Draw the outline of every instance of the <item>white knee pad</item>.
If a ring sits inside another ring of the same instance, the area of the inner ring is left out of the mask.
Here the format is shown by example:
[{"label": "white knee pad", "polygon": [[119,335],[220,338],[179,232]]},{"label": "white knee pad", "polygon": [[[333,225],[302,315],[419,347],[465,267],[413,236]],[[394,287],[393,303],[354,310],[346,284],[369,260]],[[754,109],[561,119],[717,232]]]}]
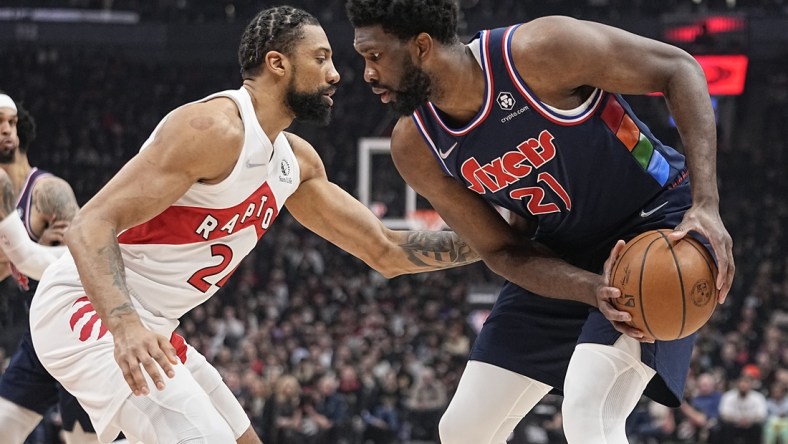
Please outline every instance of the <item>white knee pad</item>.
[{"label": "white knee pad", "polygon": [[[235,437],[230,427],[215,407],[206,393],[183,365],[177,365],[173,367],[176,373],[175,377],[166,381],[167,386],[163,391],[153,390],[149,396],[138,396],[130,395],[122,404],[113,421],[125,432],[135,440],[150,444],[198,444],[231,443],[235,442]],[[149,386],[153,382],[148,380]]]},{"label": "white knee pad", "polygon": [[525,414],[551,390],[550,386],[513,372],[480,361],[469,361],[454,396],[439,424],[439,432],[442,444],[504,444],[506,439]]},{"label": "white knee pad", "polygon": [[207,362],[203,355],[187,344],[187,358],[184,364],[191,373],[195,380],[208,395],[215,408],[229,425],[236,439],[249,429],[251,424],[248,416],[236,398],[223,381],[221,376],[217,370]]},{"label": "white knee pad", "polygon": [[614,346],[608,346],[596,344],[579,344],[572,356],[566,376],[562,409],[565,435],[569,444],[626,444],[625,420],[634,408],[655,372],[640,361],[640,344],[634,339],[623,335]]},{"label": "white knee pad", "polygon": [[0,396],[0,433],[3,437],[2,442],[12,444],[22,444],[28,436],[42,419],[42,415],[18,405]]},{"label": "white knee pad", "polygon": [[71,432],[63,431],[64,436],[66,444],[100,444],[97,434],[94,432],[87,432],[83,430],[81,425],[79,422],[75,422],[74,428]]}]

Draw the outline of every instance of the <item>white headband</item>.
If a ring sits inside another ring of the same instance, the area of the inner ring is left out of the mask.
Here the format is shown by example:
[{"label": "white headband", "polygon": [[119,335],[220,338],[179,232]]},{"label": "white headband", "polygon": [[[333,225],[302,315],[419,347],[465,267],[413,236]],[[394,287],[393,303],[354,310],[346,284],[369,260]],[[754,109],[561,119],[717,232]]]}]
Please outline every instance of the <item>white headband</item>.
[{"label": "white headband", "polygon": [[0,108],[10,108],[14,110],[14,113],[18,111],[15,103],[11,98],[11,97],[5,94],[0,94]]}]

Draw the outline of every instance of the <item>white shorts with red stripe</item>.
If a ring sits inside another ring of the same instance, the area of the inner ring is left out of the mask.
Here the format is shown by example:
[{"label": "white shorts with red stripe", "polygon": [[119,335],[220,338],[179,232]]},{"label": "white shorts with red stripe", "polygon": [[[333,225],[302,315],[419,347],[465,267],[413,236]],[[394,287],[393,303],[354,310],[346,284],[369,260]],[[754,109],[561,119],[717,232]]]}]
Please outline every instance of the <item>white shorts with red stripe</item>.
[{"label": "white shorts with red stripe", "polygon": [[[124,400],[128,398],[131,392],[114,357],[114,344],[112,336],[104,326],[80,286],[56,284],[40,286],[33,301],[30,316],[31,332],[36,353],[47,371],[77,398],[88,414],[102,442],[110,442],[116,437],[120,430],[112,421]],[[202,355],[184,341],[182,337],[174,333],[178,321],[155,316],[133,299],[134,305],[143,322],[149,329],[170,339],[176,350],[181,362],[192,375],[199,373],[198,383],[208,393],[223,383],[220,375],[206,360]],[[149,380],[149,388],[155,389]]]}]

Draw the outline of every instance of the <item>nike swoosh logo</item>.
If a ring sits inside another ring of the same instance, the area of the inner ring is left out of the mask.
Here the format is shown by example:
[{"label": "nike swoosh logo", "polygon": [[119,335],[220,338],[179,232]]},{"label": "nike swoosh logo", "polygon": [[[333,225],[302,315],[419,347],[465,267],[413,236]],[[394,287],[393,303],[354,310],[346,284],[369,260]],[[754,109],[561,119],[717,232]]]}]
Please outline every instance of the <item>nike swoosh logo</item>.
[{"label": "nike swoosh logo", "polygon": [[441,159],[445,160],[457,146],[458,144],[456,141],[448,150],[444,151],[439,149],[438,152]]},{"label": "nike swoosh logo", "polygon": [[650,216],[663,207],[669,203],[665,202],[660,205],[648,211],[641,210],[640,215],[640,217],[645,218]]},{"label": "nike swoosh logo", "polygon": [[253,163],[248,161],[246,164],[247,168],[252,168],[264,166],[268,165],[268,163]]}]

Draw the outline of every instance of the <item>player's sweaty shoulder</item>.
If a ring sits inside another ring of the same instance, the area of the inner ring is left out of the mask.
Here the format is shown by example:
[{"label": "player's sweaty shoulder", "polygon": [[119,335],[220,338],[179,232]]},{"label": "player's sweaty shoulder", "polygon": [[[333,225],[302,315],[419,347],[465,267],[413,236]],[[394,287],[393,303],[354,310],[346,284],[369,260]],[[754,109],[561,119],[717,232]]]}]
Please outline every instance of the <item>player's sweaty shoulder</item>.
[{"label": "player's sweaty shoulder", "polygon": [[176,124],[184,130],[203,136],[219,137],[225,140],[243,137],[244,129],[243,122],[236,104],[230,98],[220,97],[208,101],[188,104],[181,107],[176,111],[177,119],[175,119]]},{"label": "player's sweaty shoulder", "polygon": [[422,147],[425,143],[412,118],[408,117],[401,117],[396,124],[392,132],[391,143],[392,155],[403,154],[411,151],[415,151]]},{"label": "player's sweaty shoulder", "polygon": [[196,131],[228,132],[227,136],[242,136],[244,131],[244,127],[240,112],[235,103],[230,98],[224,97],[218,97],[206,102],[193,103],[189,105],[183,110],[188,112],[189,120],[189,127]]},{"label": "player's sweaty shoulder", "polygon": [[429,187],[435,177],[443,174],[431,151],[412,119],[403,117],[397,123],[392,133],[391,146],[391,155],[397,169],[409,185],[418,191],[427,191],[423,188]]},{"label": "player's sweaty shoulder", "polygon": [[561,108],[574,108],[576,99],[577,88],[584,85],[579,79],[579,69],[573,68],[583,56],[585,50],[583,40],[592,39],[584,22],[569,17],[559,16],[549,16],[532,20],[522,25],[515,31],[511,45],[512,58],[516,69],[534,95],[547,104]]},{"label": "player's sweaty shoulder", "polygon": [[194,176],[207,183],[212,183],[226,176],[233,168],[243,147],[244,139],[244,131],[243,124],[234,103],[229,99],[219,99],[206,102],[193,103],[181,106],[170,114],[161,129],[157,132],[151,148],[144,151],[144,155],[156,157],[152,162],[166,169],[191,171]]}]

